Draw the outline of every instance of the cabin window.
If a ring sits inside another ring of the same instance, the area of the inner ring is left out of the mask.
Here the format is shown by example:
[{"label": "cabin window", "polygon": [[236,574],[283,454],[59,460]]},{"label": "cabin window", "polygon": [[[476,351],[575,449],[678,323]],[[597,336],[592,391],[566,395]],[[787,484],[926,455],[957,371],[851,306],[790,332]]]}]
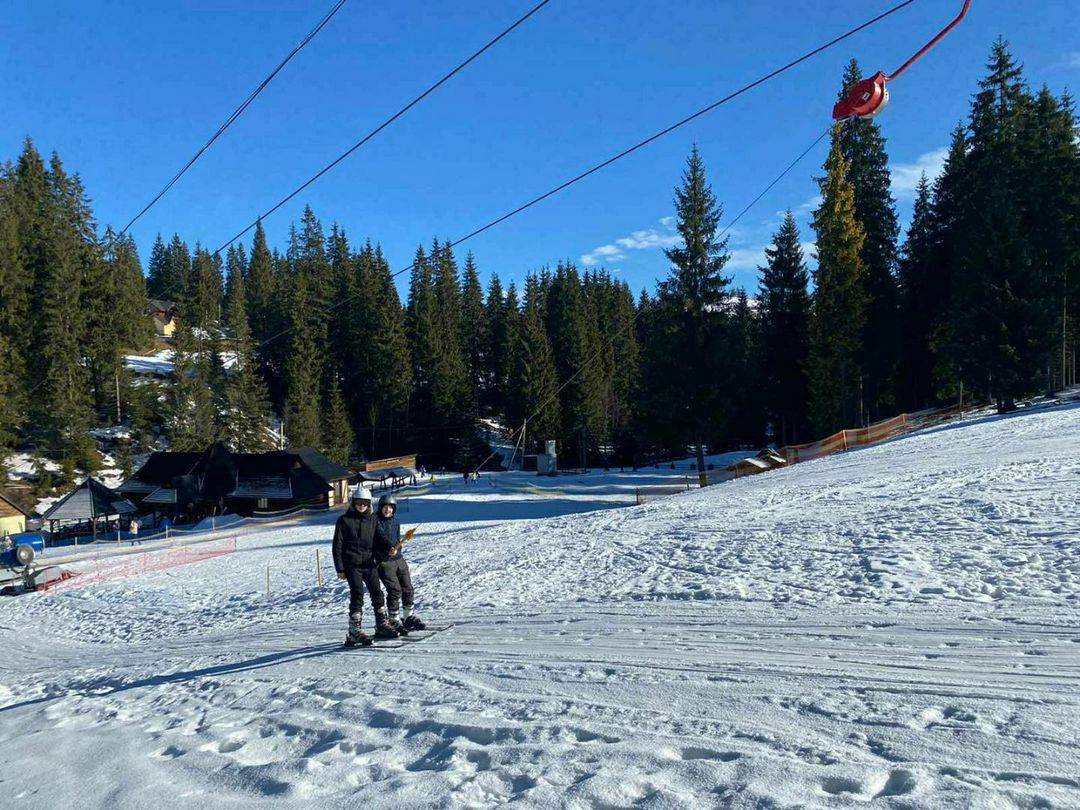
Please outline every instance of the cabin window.
[{"label": "cabin window", "polygon": [[268,510],[268,498],[259,498],[257,508],[261,510]]}]

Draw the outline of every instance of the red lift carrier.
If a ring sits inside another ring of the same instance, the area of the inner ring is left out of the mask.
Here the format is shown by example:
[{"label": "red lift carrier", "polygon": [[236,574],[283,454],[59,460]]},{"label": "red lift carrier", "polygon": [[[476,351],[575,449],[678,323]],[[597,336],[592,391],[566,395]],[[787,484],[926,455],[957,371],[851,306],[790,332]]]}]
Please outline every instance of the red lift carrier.
[{"label": "red lift carrier", "polygon": [[943,29],[921,49],[889,76],[880,71],[873,76],[856,83],[844,98],[833,107],[833,120],[844,120],[850,118],[872,118],[885,108],[889,100],[889,93],[887,83],[899,77],[913,64],[924,55],[959,24],[967,14],[972,0],[965,0],[962,9],[956,18]]}]

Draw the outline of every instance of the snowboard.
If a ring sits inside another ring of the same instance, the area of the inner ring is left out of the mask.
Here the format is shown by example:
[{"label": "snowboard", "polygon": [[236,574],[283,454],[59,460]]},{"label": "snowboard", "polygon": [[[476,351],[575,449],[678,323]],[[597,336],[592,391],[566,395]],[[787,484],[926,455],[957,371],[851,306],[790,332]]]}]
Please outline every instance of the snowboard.
[{"label": "snowboard", "polygon": [[398,649],[407,646],[399,640],[376,640],[373,644],[367,645],[358,644],[352,645],[348,645],[343,643],[341,649],[349,651],[366,651],[380,649]]}]

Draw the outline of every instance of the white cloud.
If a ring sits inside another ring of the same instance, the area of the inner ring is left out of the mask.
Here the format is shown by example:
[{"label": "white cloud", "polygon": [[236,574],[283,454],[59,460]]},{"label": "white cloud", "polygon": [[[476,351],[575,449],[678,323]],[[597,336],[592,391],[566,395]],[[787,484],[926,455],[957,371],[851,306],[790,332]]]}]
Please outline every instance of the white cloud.
[{"label": "white cloud", "polygon": [[625,258],[625,253],[617,246],[613,244],[607,244],[596,248],[589,253],[583,254],[580,258],[581,263],[586,267],[591,267],[602,263],[606,261],[617,261]]},{"label": "white cloud", "polygon": [[623,248],[630,249],[669,248],[679,243],[682,239],[676,234],[662,233],[654,229],[634,231],[630,236],[615,240],[617,244]]},{"label": "white cloud", "polygon": [[1080,69],[1080,51],[1074,51],[1066,54],[1063,63],[1065,67],[1073,69]]},{"label": "white cloud", "polygon": [[892,186],[892,193],[899,198],[913,198],[921,175],[925,173],[931,182],[940,174],[948,154],[948,147],[942,147],[919,156],[914,162],[894,164],[891,168]]},{"label": "white cloud", "polygon": [[613,262],[626,258],[626,250],[646,250],[672,247],[681,243],[681,238],[673,230],[676,218],[669,216],[659,220],[663,230],[652,228],[635,231],[627,236],[616,239],[614,243],[602,245],[579,257],[583,266],[592,267],[605,262]]}]

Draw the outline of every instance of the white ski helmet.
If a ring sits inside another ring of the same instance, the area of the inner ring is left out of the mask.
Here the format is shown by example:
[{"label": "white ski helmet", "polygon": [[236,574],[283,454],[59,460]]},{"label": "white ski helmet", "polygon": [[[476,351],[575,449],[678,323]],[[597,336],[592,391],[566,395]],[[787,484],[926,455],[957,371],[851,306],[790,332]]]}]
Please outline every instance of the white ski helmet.
[{"label": "white ski helmet", "polygon": [[365,501],[370,503],[372,499],[372,495],[370,490],[362,484],[358,484],[352,491],[351,498],[351,502],[361,502]]}]

